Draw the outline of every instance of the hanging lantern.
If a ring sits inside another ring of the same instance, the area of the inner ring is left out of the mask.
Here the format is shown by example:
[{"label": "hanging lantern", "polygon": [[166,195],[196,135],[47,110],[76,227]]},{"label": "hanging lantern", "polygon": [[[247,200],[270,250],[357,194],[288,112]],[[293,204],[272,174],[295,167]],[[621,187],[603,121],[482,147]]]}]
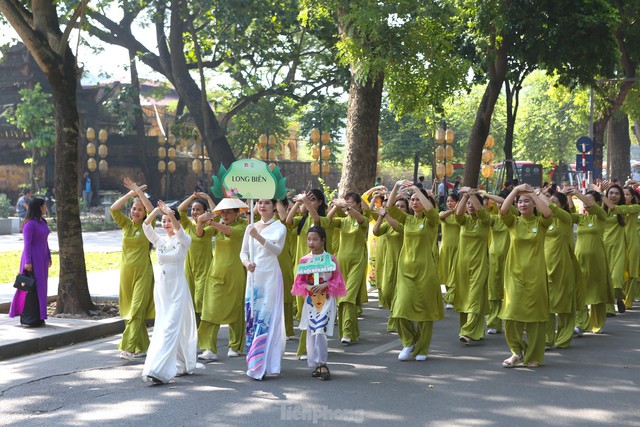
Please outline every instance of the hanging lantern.
[{"label": "hanging lantern", "polygon": [[488,149],[484,149],[482,153],[482,161],[485,163],[489,163],[493,162],[494,158],[494,154],[492,150]]},{"label": "hanging lantern", "polygon": [[442,179],[444,177],[445,173],[445,167],[443,163],[438,163],[436,166],[436,176],[440,179]]},{"label": "hanging lantern", "polygon": [[320,131],[316,128],[315,128],[311,130],[310,134],[310,138],[311,142],[316,143],[318,143],[320,140]]},{"label": "hanging lantern", "polygon": [[258,139],[258,145],[261,149],[262,148],[266,145],[267,141],[267,137],[266,134],[261,134]]},{"label": "hanging lantern", "polygon": [[451,129],[447,129],[445,135],[445,139],[447,144],[451,144],[454,140],[454,133]]},{"label": "hanging lantern", "polygon": [[98,137],[99,142],[103,144],[107,141],[108,137],[108,134],[106,130],[105,129],[101,129],[99,132]]},{"label": "hanging lantern", "polygon": [[378,147],[381,147],[382,145],[382,139],[380,135],[378,135],[377,139]]},{"label": "hanging lantern", "polygon": [[329,144],[331,136],[329,132],[323,132],[321,136],[322,144]]},{"label": "hanging lantern", "polygon": [[175,135],[169,133],[168,142],[170,146],[174,146],[176,142],[176,138]]},{"label": "hanging lantern", "polygon": [[96,160],[93,158],[89,158],[87,161],[87,167],[89,171],[94,172],[96,171],[97,165]]},{"label": "hanging lantern", "polygon": [[448,161],[452,160],[454,152],[453,147],[449,145],[447,145],[445,151],[445,156],[447,161]]},{"label": "hanging lantern", "polygon": [[105,160],[103,159],[98,162],[98,168],[100,172],[105,173],[107,172],[108,168],[108,162]]},{"label": "hanging lantern", "polygon": [[202,170],[202,161],[199,159],[194,159],[192,162],[192,170],[197,174],[199,174]]},{"label": "hanging lantern", "polygon": [[157,136],[158,136],[157,140],[158,144],[162,146],[163,145],[166,143],[166,139],[165,136],[159,133]]},{"label": "hanging lantern", "polygon": [[269,161],[274,161],[276,160],[277,152],[273,149],[269,151],[268,158]]},{"label": "hanging lantern", "polygon": [[106,144],[100,144],[98,148],[98,153],[101,158],[103,158],[107,157],[108,153],[108,148]]},{"label": "hanging lantern", "polygon": [[167,157],[168,155],[169,159],[173,159],[175,158],[177,153],[176,154],[176,149],[174,147],[170,147],[167,151]]},{"label": "hanging lantern", "polygon": [[495,170],[494,171],[494,166],[489,164],[486,164],[485,166],[484,164],[481,170],[482,176],[487,179],[493,177]]},{"label": "hanging lantern", "polygon": [[322,166],[322,171],[323,175],[328,175],[330,172],[331,168],[329,163],[323,163]]},{"label": "hanging lantern", "polygon": [[317,160],[320,156],[320,152],[319,147],[316,143],[312,147],[312,158]]},{"label": "hanging lantern", "polygon": [[453,174],[454,169],[452,163],[447,163],[445,169],[446,175],[447,177],[451,177]]},{"label": "hanging lantern", "polygon": [[199,144],[195,143],[191,148],[192,155],[195,157],[198,157],[202,155],[201,150],[201,148]]},{"label": "hanging lantern", "polygon": [[330,147],[326,145],[322,147],[322,160],[327,161],[330,159],[330,153],[331,155]]},{"label": "hanging lantern", "polygon": [[92,157],[95,155],[96,151],[96,146],[95,144],[90,142],[90,143],[87,144],[86,151],[88,155]]},{"label": "hanging lantern", "polygon": [[91,127],[89,127],[86,131],[86,137],[89,141],[93,141],[95,138],[95,130]]},{"label": "hanging lantern", "polygon": [[260,160],[265,161],[266,159],[266,150],[265,148],[261,148],[259,152],[259,156]]},{"label": "hanging lantern", "polygon": [[209,159],[205,159],[204,164],[205,173],[208,174],[210,174],[212,171],[212,164],[210,160]]},{"label": "hanging lantern", "polygon": [[171,160],[167,163],[167,166],[169,173],[174,173],[176,170],[176,165],[175,161]]},{"label": "hanging lantern", "polygon": [[435,151],[436,161],[440,162],[444,160],[445,156],[445,150],[443,146],[442,145],[438,145]]},{"label": "hanging lantern", "polygon": [[277,142],[275,135],[270,135],[268,139],[268,143],[270,148],[274,148],[276,146]]},{"label": "hanging lantern", "polygon": [[494,145],[494,137],[490,134],[489,134],[486,139],[484,147],[487,148],[492,148]]},{"label": "hanging lantern", "polygon": [[158,170],[160,173],[164,173],[166,169],[166,164],[164,160],[160,160],[159,162],[158,160],[158,164],[157,166]]},{"label": "hanging lantern", "polygon": [[275,163],[269,163],[269,165],[268,166],[271,171],[273,171],[276,167]]},{"label": "hanging lantern", "polygon": [[160,159],[164,159],[166,156],[167,152],[165,148],[166,147],[159,147],[157,151],[159,160]]},{"label": "hanging lantern", "polygon": [[313,161],[310,166],[311,174],[315,176],[316,176],[319,174],[320,170],[320,166],[318,162],[317,161]]},{"label": "hanging lantern", "polygon": [[437,142],[441,144],[442,143],[445,141],[445,132],[443,129],[439,128],[436,132],[436,133],[435,137]]}]

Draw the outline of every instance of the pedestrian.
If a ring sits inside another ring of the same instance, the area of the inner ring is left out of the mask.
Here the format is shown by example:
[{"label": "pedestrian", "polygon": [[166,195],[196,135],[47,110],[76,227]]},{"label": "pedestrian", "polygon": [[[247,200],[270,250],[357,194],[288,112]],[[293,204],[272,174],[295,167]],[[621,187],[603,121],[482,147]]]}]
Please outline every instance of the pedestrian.
[{"label": "pedestrian", "polygon": [[[395,298],[392,307],[392,314],[396,321],[403,348],[398,357],[402,361],[411,360],[426,361],[433,333],[434,321],[444,319],[444,304],[439,280],[437,276],[435,259],[432,255],[433,239],[437,239],[437,234],[433,234],[433,226],[438,224],[437,209],[429,199],[426,190],[417,188],[410,180],[400,180],[394,185],[387,202],[389,215],[404,226],[404,239],[399,259]],[[410,206],[414,214],[410,215],[395,207],[396,195],[403,189],[408,189],[412,191]]]},{"label": "pedestrian", "polygon": [[306,350],[308,357],[307,365],[313,369],[312,377],[328,380],[332,377],[327,366],[328,356],[328,346],[327,337],[332,336],[337,310],[336,298],[346,295],[347,291],[336,258],[324,250],[327,239],[325,231],[322,227],[314,226],[307,231],[307,244],[311,252],[300,259],[292,291],[293,295],[303,296],[303,305],[299,329],[307,331]]},{"label": "pedestrian", "polygon": [[291,206],[287,197],[277,201],[276,206],[278,219],[286,228],[286,236],[285,245],[282,251],[278,257],[280,267],[283,278],[283,299],[284,313],[285,333],[288,340],[295,335],[294,328],[294,298],[291,292],[295,276],[294,271],[295,267],[294,263],[297,241],[297,236],[294,230],[286,226],[286,219]]},{"label": "pedestrian", "polygon": [[[143,230],[148,240],[155,246],[158,256],[158,263],[161,273],[156,281],[154,288],[155,316],[154,329],[142,373],[143,382],[167,383],[176,376],[192,374],[196,366],[197,336],[194,309],[184,271],[185,259],[192,240],[184,231],[179,222],[180,214],[160,200],[157,206],[144,221]],[[153,224],[158,213],[162,213],[162,228],[166,231],[166,236],[160,236],[155,230]]]},{"label": "pedestrian", "polygon": [[[504,321],[505,337],[512,355],[501,363],[504,368],[511,368],[521,364],[531,367],[538,367],[544,363],[546,323],[549,317],[549,300],[545,262],[544,244],[547,228],[552,222],[552,213],[548,206],[536,195],[528,184],[515,186],[502,205],[500,211],[502,218],[510,233],[510,245],[505,264],[505,279],[504,302],[499,315]],[[514,215],[509,208],[515,200],[520,216]],[[523,340],[526,331],[527,341]]]},{"label": "pedestrian", "polygon": [[32,190],[29,188],[24,188],[21,193],[21,197],[18,200],[16,204],[16,214],[20,219],[20,230],[22,233],[22,227],[25,220],[30,203],[32,199]]},{"label": "pedestrian", "polygon": [[240,212],[248,211],[248,206],[237,198],[224,198],[215,208],[213,212],[220,214],[221,220],[217,221],[212,220],[208,223],[215,229],[215,254],[204,289],[201,320],[198,329],[198,347],[204,351],[198,358],[203,360],[212,361],[218,360],[217,349],[217,336],[221,325],[225,324],[229,325],[229,340],[227,357],[238,357],[244,350],[244,302],[246,278],[246,271],[240,258],[240,254],[243,238],[247,224],[245,220],[240,217]]},{"label": "pedestrian", "polygon": [[[154,283],[153,269],[150,257],[150,243],[141,227],[149,212],[153,211],[153,206],[145,194],[146,185],[139,186],[129,178],[124,178],[124,184],[130,191],[112,204],[110,208],[111,215],[122,230],[122,251],[120,275],[119,307],[121,316],[125,321],[125,329],[121,340],[117,348],[121,350],[120,357],[128,360],[145,356],[149,345],[149,338],[145,321],[154,318],[153,289]],[[134,196],[129,219],[120,211],[126,202]],[[153,224],[156,218],[150,218]]]},{"label": "pedestrian", "polygon": [[83,176],[82,185],[82,197],[85,206],[88,211],[91,206],[92,200],[92,194],[91,179],[89,171],[85,171]]},{"label": "pedestrian", "polygon": [[[203,293],[213,259],[213,245],[212,239],[216,230],[208,224],[213,217],[209,212],[210,208],[215,208],[215,203],[206,193],[196,192],[183,201],[178,208],[181,225],[185,232],[192,239],[185,261],[185,273],[192,297],[196,315],[196,323],[199,325],[202,308]],[[191,206],[191,221],[187,215],[187,209]]]},{"label": "pedestrian", "polygon": [[47,208],[43,198],[35,198],[29,202],[23,228],[23,250],[20,263],[20,272],[32,274],[36,287],[35,291],[28,292],[21,290],[16,290],[10,308],[9,317],[20,316],[21,325],[32,327],[44,326],[47,318],[48,271],[52,264],[51,255],[47,241],[50,231],[45,218]]},{"label": "pedestrian", "polygon": [[446,205],[446,210],[440,213],[439,217],[441,228],[441,242],[437,264],[437,271],[441,284],[445,285],[446,293],[444,297],[447,309],[453,309],[454,291],[454,285],[452,281],[452,274],[457,261],[460,230],[460,224],[456,221],[455,214],[455,209],[459,202],[459,196],[456,194],[451,194],[447,196]]},{"label": "pedestrian", "polygon": [[[627,248],[625,272],[625,294],[626,298],[624,302],[626,308],[630,309],[638,295],[638,278],[640,271],[640,237],[638,232],[640,223],[640,213],[634,214],[630,214],[626,215],[625,224],[625,236],[627,240]],[[640,196],[634,191],[632,187],[626,186],[623,189],[626,204],[638,206]]]},{"label": "pedestrian", "polygon": [[257,209],[261,219],[256,223],[248,226],[245,231],[240,256],[242,263],[248,271],[246,284],[245,305],[247,364],[247,375],[257,380],[262,380],[267,375],[279,375],[281,367],[281,360],[284,353],[286,336],[285,331],[283,293],[284,288],[283,277],[278,258],[284,248],[287,234],[286,226],[275,218],[277,200],[259,199],[257,203]]}]

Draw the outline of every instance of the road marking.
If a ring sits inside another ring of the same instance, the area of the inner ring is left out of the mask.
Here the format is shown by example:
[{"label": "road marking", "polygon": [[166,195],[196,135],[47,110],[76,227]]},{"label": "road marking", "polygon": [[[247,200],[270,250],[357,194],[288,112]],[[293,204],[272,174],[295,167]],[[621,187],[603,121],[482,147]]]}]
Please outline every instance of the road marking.
[{"label": "road marking", "polygon": [[374,348],[364,353],[362,353],[362,355],[373,356],[381,354],[399,346],[400,345],[401,347],[401,342],[400,338],[395,340],[388,343]]}]

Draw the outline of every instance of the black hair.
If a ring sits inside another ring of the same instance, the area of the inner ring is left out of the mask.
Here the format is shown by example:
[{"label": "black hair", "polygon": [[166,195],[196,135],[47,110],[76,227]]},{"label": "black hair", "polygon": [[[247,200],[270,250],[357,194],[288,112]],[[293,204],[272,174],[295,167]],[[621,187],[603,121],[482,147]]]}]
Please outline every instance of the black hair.
[{"label": "black hair", "polygon": [[204,209],[205,212],[209,210],[209,205],[206,199],[202,198],[197,198],[193,200],[192,204],[198,203],[202,205]]},{"label": "black hair", "polygon": [[570,208],[569,210],[568,200],[567,196],[564,193],[557,191],[552,195],[559,201],[560,207],[569,213],[571,213]]},{"label": "black hair", "polygon": [[29,203],[27,211],[25,218],[25,222],[31,219],[38,219],[38,220],[42,219],[42,206],[45,205],[45,199],[37,197],[32,200]]},{"label": "black hair", "polygon": [[360,195],[354,192],[347,192],[344,198],[345,200],[351,198],[355,201],[354,202],[360,205],[362,200]]},{"label": "black hair", "polygon": [[586,195],[590,195],[593,197],[595,202],[599,205],[603,204],[602,203],[602,197],[600,193],[594,190],[588,190],[586,193]]},{"label": "black hair", "polygon": [[[326,200],[324,194],[321,190],[317,189],[311,189],[310,191],[313,195],[320,203],[317,211],[319,215],[323,217],[326,216],[326,211],[327,207]],[[300,235],[303,227],[309,215],[309,212],[306,212],[302,217],[298,225],[297,235]]]},{"label": "black hair", "polygon": [[409,200],[406,198],[402,197],[398,197],[395,202],[402,201],[405,203],[406,207],[406,209],[407,213],[411,212],[411,209],[409,204]]},{"label": "black hair", "polygon": [[[630,190],[629,191],[632,197],[632,203],[637,204],[639,203],[639,198],[638,194],[633,188],[629,186],[625,186],[624,189]],[[626,195],[625,197],[625,202],[626,200]]]},{"label": "black hair", "polygon": [[[522,196],[529,195],[525,194],[518,194],[515,199],[514,203],[517,205],[518,202],[521,197]],[[534,216],[537,216],[538,214],[537,208],[535,206],[535,202],[534,205],[533,212]],[[522,214],[520,213],[519,213],[520,215]],[[533,203],[533,200],[532,201]]]},{"label": "black hair", "polygon": [[460,198],[458,194],[450,193],[452,194],[448,194],[448,196],[446,196],[452,198],[455,202],[459,202],[460,200]]},{"label": "black hair", "polygon": [[171,211],[172,210],[175,217],[177,221],[180,221],[180,215],[178,211],[175,207],[170,207]]},{"label": "black hair", "polygon": [[314,225],[309,228],[307,232],[307,235],[312,232],[314,232],[318,234],[320,238],[324,241],[323,247],[326,251],[326,239],[327,241],[326,233],[325,229],[323,227]]},{"label": "black hair", "polygon": [[28,188],[24,188],[21,193],[22,195],[26,195],[30,193],[32,193],[32,192],[31,188],[27,187]]},{"label": "black hair", "polygon": [[[626,203],[624,192],[621,186],[617,184],[614,184],[607,189],[607,196],[612,188],[614,188],[618,190],[620,194],[620,198],[617,204],[618,205],[625,205]],[[620,214],[616,214],[617,216],[617,221],[619,225],[623,227],[625,226],[625,222],[624,215]],[[605,206],[605,209],[608,213],[608,207]]]}]

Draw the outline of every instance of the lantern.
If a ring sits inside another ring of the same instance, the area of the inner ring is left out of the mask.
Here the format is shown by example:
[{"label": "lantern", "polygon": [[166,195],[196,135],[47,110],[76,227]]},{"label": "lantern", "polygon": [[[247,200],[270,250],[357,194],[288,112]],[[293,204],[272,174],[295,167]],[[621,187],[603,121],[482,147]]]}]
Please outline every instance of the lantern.
[{"label": "lantern", "polygon": [[89,171],[93,172],[96,170],[97,166],[96,160],[93,158],[89,158],[87,161],[87,167]]},{"label": "lantern", "polygon": [[481,170],[482,176],[487,179],[493,177],[495,171],[493,165],[488,164],[483,166]]},{"label": "lantern", "polygon": [[106,173],[108,169],[108,162],[105,160],[103,159],[98,162],[98,168],[100,172]]},{"label": "lantern", "polygon": [[312,147],[312,158],[317,160],[320,156],[320,150],[318,145],[316,144],[315,143]]},{"label": "lantern", "polygon": [[95,138],[95,130],[91,127],[89,127],[86,131],[86,137],[89,141],[93,141]]},{"label": "lantern", "polygon": [[175,161],[171,160],[167,163],[167,166],[169,173],[174,173],[176,170],[176,165]]},{"label": "lantern", "polygon": [[258,139],[258,145],[261,149],[262,148],[266,145],[267,141],[267,137],[266,134],[261,134]]},{"label": "lantern", "polygon": [[453,147],[449,145],[447,145],[445,151],[445,156],[447,161],[448,161],[452,160],[454,152],[453,149]]},{"label": "lantern", "polygon": [[325,145],[325,146],[322,147],[322,160],[324,161],[328,161],[330,158],[330,154],[331,152],[329,147]]},{"label": "lantern", "polygon": [[202,161],[199,159],[194,159],[192,162],[192,170],[197,174],[199,174],[202,170]]},{"label": "lantern", "polygon": [[89,156],[92,157],[95,155],[96,151],[96,146],[95,144],[90,142],[90,143],[87,144],[86,151]]},{"label": "lantern", "polygon": [[157,136],[158,136],[157,140],[158,144],[162,146],[163,145],[166,143],[166,138],[160,133],[159,132]]},{"label": "lantern", "polygon": [[330,173],[330,164],[328,163],[323,163],[322,166],[322,172],[325,176],[326,175]]},{"label": "lantern", "polygon": [[174,146],[176,142],[176,138],[175,135],[169,133],[168,142],[170,146]]},{"label": "lantern", "polygon": [[315,128],[311,130],[310,135],[311,142],[316,143],[318,143],[320,140],[320,133],[318,129],[316,128]]},{"label": "lantern", "polygon": [[105,129],[101,129],[99,132],[98,137],[99,142],[103,144],[107,141],[108,137],[108,134],[106,130]]},{"label": "lantern", "polygon": [[451,144],[454,140],[454,133],[451,129],[447,129],[445,135],[445,139],[447,144]]},{"label": "lantern", "polygon": [[436,160],[439,162],[443,161],[443,160],[445,157],[445,150],[443,146],[442,145],[438,145],[436,148],[435,152]]},{"label": "lantern", "polygon": [[210,160],[209,159],[205,159],[204,164],[205,173],[210,174],[212,171],[212,164]]},{"label": "lantern", "polygon": [[176,156],[176,149],[174,147],[170,147],[167,151],[167,155],[169,158],[170,159],[174,159]]},{"label": "lantern", "polygon": [[439,143],[443,143],[445,140],[445,131],[442,129],[437,129],[435,137],[437,142]]},{"label": "lantern", "polygon": [[166,165],[164,160],[160,160],[159,162],[158,160],[158,164],[157,166],[158,170],[160,173],[164,173],[166,169]]},{"label": "lantern", "polygon": [[275,150],[270,150],[268,156],[268,160],[270,161],[274,161],[276,160],[276,156],[277,154]]},{"label": "lantern", "polygon": [[454,169],[452,163],[447,163],[445,168],[445,172],[447,177],[451,177],[453,174]]},{"label": "lantern", "polygon": [[494,159],[494,155],[493,151],[489,149],[485,149],[482,153],[482,161],[485,163],[491,163]]},{"label": "lantern", "polygon": [[268,144],[270,148],[274,148],[276,145],[277,141],[275,135],[270,135],[268,139]]},{"label": "lantern", "polygon": [[266,151],[263,147],[259,152],[259,156],[260,160],[266,160]]},{"label": "lantern", "polygon": [[445,173],[445,167],[442,163],[438,163],[436,166],[436,173],[437,177],[441,179],[444,177]]},{"label": "lantern", "polygon": [[108,148],[106,144],[100,144],[98,148],[98,153],[101,158],[103,158],[107,157],[108,153]]},{"label": "lantern", "polygon": [[490,133],[487,137],[484,147],[487,148],[492,148],[494,145],[494,138]]},{"label": "lantern", "polygon": [[329,132],[324,132],[325,133],[322,133],[321,141],[322,139],[322,144],[327,144],[330,142],[330,138],[331,136]]},{"label": "lantern", "polygon": [[195,157],[198,157],[202,155],[201,150],[201,148],[199,144],[195,143],[191,148],[192,155]]},{"label": "lantern", "polygon": [[311,164],[310,169],[311,167],[311,174],[315,176],[319,174],[320,170],[320,166],[318,162],[316,161],[312,161]]},{"label": "lantern", "polygon": [[166,156],[166,151],[165,147],[159,147],[157,151],[158,155],[158,156],[160,159],[164,159]]}]

